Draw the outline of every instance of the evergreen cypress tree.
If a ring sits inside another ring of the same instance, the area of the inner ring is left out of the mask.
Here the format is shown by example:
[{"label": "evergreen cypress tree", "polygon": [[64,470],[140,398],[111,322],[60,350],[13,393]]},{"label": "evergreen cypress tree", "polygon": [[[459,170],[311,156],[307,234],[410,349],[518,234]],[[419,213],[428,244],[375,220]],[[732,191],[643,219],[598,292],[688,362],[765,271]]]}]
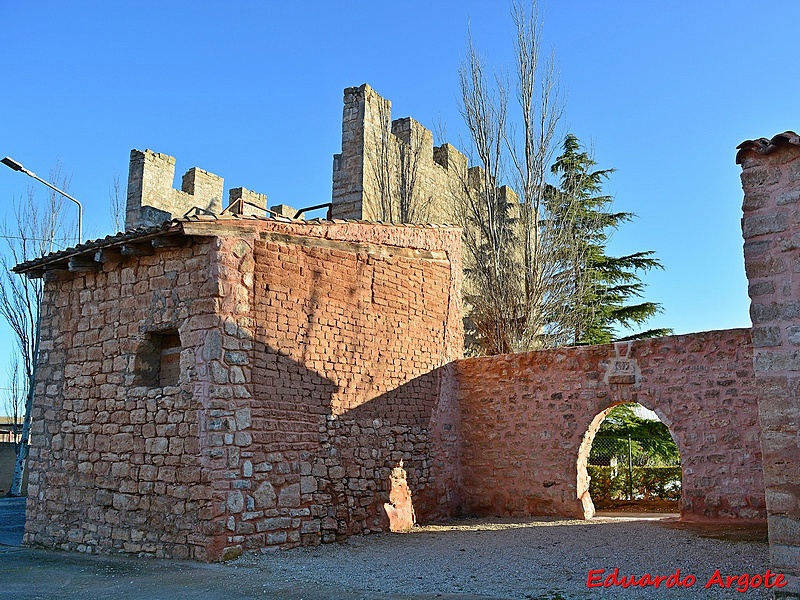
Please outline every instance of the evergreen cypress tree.
[{"label": "evergreen cypress tree", "polygon": [[643,251],[620,257],[607,256],[606,250],[609,234],[625,222],[629,222],[637,215],[627,212],[611,212],[612,197],[602,193],[603,182],[613,173],[613,169],[593,170],[596,164],[574,134],[568,134],[563,145],[563,152],[555,161],[550,170],[559,177],[558,187],[550,186],[546,199],[547,211],[552,222],[548,224],[566,232],[562,260],[563,267],[558,276],[573,290],[570,311],[578,313],[581,317],[573,332],[572,339],[573,344],[603,344],[619,339],[637,339],[671,334],[671,329],[652,329],[620,338],[616,338],[618,327],[630,329],[641,325],[661,310],[661,305],[653,302],[628,303],[635,298],[641,298],[644,288],[638,273],[663,267],[652,251]]}]

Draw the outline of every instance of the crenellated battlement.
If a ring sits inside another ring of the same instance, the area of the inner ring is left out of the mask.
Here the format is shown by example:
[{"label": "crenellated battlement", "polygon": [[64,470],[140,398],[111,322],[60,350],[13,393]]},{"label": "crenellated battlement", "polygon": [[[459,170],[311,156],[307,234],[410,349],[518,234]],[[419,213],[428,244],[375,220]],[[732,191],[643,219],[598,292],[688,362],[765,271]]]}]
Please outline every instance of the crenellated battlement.
[{"label": "crenellated battlement", "polygon": [[147,149],[143,151],[135,149],[131,151],[127,194],[126,229],[130,230],[142,226],[157,225],[171,219],[181,217],[195,207],[218,215],[222,210],[223,178],[193,166],[182,177],[182,190],[176,190],[171,186],[174,179],[176,161],[174,157]]},{"label": "crenellated battlement", "polygon": [[335,218],[398,222],[453,222],[454,194],[461,194],[470,181],[467,157],[450,144],[434,147],[432,132],[411,117],[391,120],[391,102],[381,96],[365,83],[359,87],[345,88],[344,93],[342,136],[342,152],[334,156],[332,214]]},{"label": "crenellated battlement", "polygon": [[[182,177],[181,190],[173,189],[176,161],[174,157],[147,149],[143,151],[131,150],[127,194],[126,217],[126,231],[139,227],[159,225],[166,221],[182,217],[193,210],[208,214],[221,214],[224,208],[222,201],[224,190],[222,177],[196,167],[189,169]],[[267,212],[267,196],[241,187],[230,189],[228,201],[229,212],[235,214],[265,216]]]},{"label": "crenellated battlement", "polygon": [[229,205],[233,214],[260,216],[264,216],[267,206],[267,196],[247,189],[242,187],[237,188],[232,188],[229,192]]}]

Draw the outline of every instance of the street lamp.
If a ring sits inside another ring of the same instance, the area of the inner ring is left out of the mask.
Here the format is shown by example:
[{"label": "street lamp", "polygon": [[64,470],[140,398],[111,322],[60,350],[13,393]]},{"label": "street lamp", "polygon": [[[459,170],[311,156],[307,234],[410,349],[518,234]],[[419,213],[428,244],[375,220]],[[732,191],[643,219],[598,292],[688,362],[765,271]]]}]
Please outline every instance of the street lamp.
[{"label": "street lamp", "polygon": [[0,161],[14,171],[20,171],[44,184],[53,190],[77,204],[78,208],[78,235],[77,244],[80,244],[82,237],[82,205],[78,200],[72,197],[62,190],[56,187],[47,181],[39,177],[31,171],[23,167],[23,165],[8,157],[6,157],[0,160]]}]

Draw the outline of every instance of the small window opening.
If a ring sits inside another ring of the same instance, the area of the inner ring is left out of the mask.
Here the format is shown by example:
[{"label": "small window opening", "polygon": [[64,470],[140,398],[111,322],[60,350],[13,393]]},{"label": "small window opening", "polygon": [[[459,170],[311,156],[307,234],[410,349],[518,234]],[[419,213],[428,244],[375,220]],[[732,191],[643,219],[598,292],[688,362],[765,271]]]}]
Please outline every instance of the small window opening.
[{"label": "small window opening", "polygon": [[169,330],[158,332],[150,333],[141,345],[137,357],[135,379],[134,384],[147,387],[162,387],[178,385],[180,376],[180,354],[182,349],[179,335],[176,330]]},{"label": "small window opening", "polygon": [[178,385],[180,374],[180,359],[181,347],[179,335],[175,332],[161,335],[160,354],[159,384],[161,387]]}]

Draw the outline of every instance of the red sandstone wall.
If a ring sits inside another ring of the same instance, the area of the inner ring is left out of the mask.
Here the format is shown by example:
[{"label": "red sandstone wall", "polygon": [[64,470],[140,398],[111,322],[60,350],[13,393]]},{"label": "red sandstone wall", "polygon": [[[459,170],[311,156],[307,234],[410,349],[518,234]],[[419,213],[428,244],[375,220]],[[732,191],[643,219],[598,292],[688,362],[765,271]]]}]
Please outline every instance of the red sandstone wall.
[{"label": "red sandstone wall", "polygon": [[[182,248],[161,250],[152,256],[121,258],[104,264],[101,273],[61,273],[62,280],[47,282],[43,307],[41,349],[34,407],[26,531],[26,542],[87,552],[102,551],[142,552],[177,558],[206,559],[209,490],[201,472],[198,412],[201,408],[195,388],[198,384],[194,355],[205,337],[206,320],[213,319],[214,302],[205,298],[209,286],[208,245],[199,243]],[[171,387],[145,387],[135,385],[136,353],[147,332],[178,326],[184,349],[182,353],[183,384]]]},{"label": "red sandstone wall", "polygon": [[681,452],[683,475],[683,518],[763,518],[765,514],[759,428],[749,331],[727,330],[645,340],[624,344],[572,348],[461,360],[456,363],[462,423],[462,465],[464,512],[476,514],[590,516],[593,510],[585,493],[587,481],[579,481],[578,459],[584,437],[591,426],[585,452],[599,422],[596,415],[621,402],[637,402],[655,411],[671,430]]},{"label": "red sandstone wall", "polygon": [[458,501],[458,413],[452,392],[452,375],[445,365],[461,355],[462,344],[459,291],[461,273],[459,232],[455,229],[398,227],[349,223],[323,226],[255,221],[257,235],[215,240],[212,261],[219,278],[220,351],[206,354],[214,383],[209,389],[210,409],[204,428],[208,475],[214,489],[212,556],[229,555],[241,548],[332,542],[354,533],[388,529],[383,504],[388,501],[391,470],[403,459],[419,519],[450,514]]},{"label": "red sandstone wall", "polygon": [[[336,540],[353,533],[387,528],[383,505],[387,500],[390,471],[403,459],[419,518],[450,514],[459,500],[458,415],[451,364],[462,352],[460,235],[457,229],[356,224],[308,224],[227,220],[195,223],[186,248],[157,250],[153,256],[121,257],[104,262],[100,273],[61,273],[47,284],[30,465],[27,542],[83,551],[119,551],[212,560],[249,548]],[[137,355],[149,331],[177,328],[182,344],[180,386],[137,385]]]},{"label": "red sandstone wall", "polygon": [[800,150],[800,137],[788,131],[773,138],[742,143],[737,159],[743,170],[741,176],[744,193],[742,228],[744,239],[744,257],[751,301],[750,313],[753,324],[754,366],[758,385],[770,547],[773,570],[786,574],[789,584],[783,591],[789,597],[800,597],[800,431],[800,350]]}]

